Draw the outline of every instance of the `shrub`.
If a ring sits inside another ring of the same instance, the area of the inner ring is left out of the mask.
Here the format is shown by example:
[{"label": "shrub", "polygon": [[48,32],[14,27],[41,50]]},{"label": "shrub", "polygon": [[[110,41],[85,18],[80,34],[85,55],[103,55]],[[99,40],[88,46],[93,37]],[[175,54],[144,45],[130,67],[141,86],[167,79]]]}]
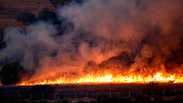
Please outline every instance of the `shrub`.
[{"label": "shrub", "polygon": [[21,22],[25,25],[25,24],[32,23],[34,22],[36,18],[34,14],[29,12],[21,12],[20,15],[19,13],[15,19],[16,21]]},{"label": "shrub", "polygon": [[15,84],[19,82],[20,82],[21,79],[24,73],[24,69],[23,68],[18,62],[13,62],[15,63],[12,63],[5,65],[2,69],[0,73],[1,81],[2,84],[8,85]]},{"label": "shrub", "polygon": [[61,102],[63,103],[68,103],[70,102],[66,99]]},{"label": "shrub", "polygon": [[38,14],[37,20],[41,20],[48,21],[48,20],[55,21],[56,20],[56,16],[55,12],[49,10],[49,8],[43,8],[42,11],[41,10]]},{"label": "shrub", "polygon": [[50,0],[50,2],[55,8],[59,5],[63,6],[67,4],[73,0]]},{"label": "shrub", "polygon": [[4,8],[0,6],[0,10],[4,10]]}]

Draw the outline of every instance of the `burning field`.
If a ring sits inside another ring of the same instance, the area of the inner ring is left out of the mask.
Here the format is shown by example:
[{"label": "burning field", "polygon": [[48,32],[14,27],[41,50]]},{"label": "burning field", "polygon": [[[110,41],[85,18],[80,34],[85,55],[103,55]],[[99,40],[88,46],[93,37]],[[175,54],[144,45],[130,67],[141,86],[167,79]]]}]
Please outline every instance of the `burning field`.
[{"label": "burning field", "polygon": [[3,41],[5,45],[0,48],[0,72],[1,85],[35,85],[58,84],[68,84],[109,83],[119,84],[120,83],[149,83],[153,82],[160,83],[183,83],[183,10],[183,0],[101,0],[83,0],[82,3],[71,2],[64,6],[58,7],[56,13],[58,22],[54,23],[51,21],[38,21],[28,26],[25,31],[17,27],[10,27],[4,30]]}]

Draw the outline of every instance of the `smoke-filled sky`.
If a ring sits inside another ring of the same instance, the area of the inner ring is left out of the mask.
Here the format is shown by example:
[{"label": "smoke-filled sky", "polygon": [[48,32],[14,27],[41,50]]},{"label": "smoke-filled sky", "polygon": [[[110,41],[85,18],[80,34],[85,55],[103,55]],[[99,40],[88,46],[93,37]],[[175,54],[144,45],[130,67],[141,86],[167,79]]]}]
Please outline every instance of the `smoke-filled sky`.
[{"label": "smoke-filled sky", "polygon": [[[29,72],[34,71],[30,79],[40,79],[42,78],[47,79],[56,77],[64,74],[65,73],[72,75],[80,75],[85,73],[103,71],[107,70],[123,74],[131,72],[144,73],[153,73],[164,69],[168,72],[180,73],[183,69],[183,4],[183,0],[87,0],[82,5],[74,3],[74,2],[57,10],[58,19],[63,20],[64,17],[65,22],[63,22],[59,25],[55,25],[51,23],[40,21],[33,24],[27,27],[26,32],[16,27],[9,27],[4,32],[4,37],[3,41],[6,43],[6,47],[0,49],[0,59],[2,66],[5,64],[17,61]],[[56,35],[60,32],[59,27],[63,27],[67,28],[62,33],[62,35]]]}]

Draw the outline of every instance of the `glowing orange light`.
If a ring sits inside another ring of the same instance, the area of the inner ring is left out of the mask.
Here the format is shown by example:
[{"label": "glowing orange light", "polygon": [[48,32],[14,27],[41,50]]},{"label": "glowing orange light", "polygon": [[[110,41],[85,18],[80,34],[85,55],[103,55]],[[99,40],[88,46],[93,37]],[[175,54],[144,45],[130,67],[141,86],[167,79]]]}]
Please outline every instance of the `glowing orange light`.
[{"label": "glowing orange light", "polygon": [[85,76],[81,77],[77,79],[74,79],[68,80],[64,78],[59,78],[55,80],[51,80],[35,81],[33,82],[25,81],[18,85],[37,85],[54,84],[58,84],[75,83],[147,83],[154,82],[167,83],[171,82],[172,83],[183,83],[183,77],[176,76],[175,74],[172,75],[170,74],[158,72],[153,75],[151,75],[145,76],[132,74],[128,75],[121,75],[123,74],[114,75],[111,73],[104,74],[100,75],[96,74],[90,74],[90,73]]}]

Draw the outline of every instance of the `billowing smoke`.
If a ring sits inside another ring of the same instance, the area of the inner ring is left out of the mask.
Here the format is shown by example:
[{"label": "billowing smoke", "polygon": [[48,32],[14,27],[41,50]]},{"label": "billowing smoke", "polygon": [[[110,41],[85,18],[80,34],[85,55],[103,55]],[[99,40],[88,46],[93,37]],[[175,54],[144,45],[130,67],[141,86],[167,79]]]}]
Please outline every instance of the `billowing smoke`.
[{"label": "billowing smoke", "polygon": [[[142,73],[153,73],[156,71],[166,70],[167,72],[182,73],[183,63],[183,1],[181,0],[88,0],[80,5],[72,3],[57,10],[58,17],[61,21],[63,17],[66,22],[62,22],[59,26],[45,22],[38,22],[29,26],[25,32],[19,28],[13,28],[11,27],[6,29],[4,35],[4,41],[7,45],[0,50],[0,60],[2,65],[17,61],[26,68],[28,72],[34,71],[29,79],[34,80],[35,77],[37,80],[53,78],[67,74],[69,76],[75,75],[73,76],[81,75],[85,73],[103,71],[107,70],[123,74],[131,72]],[[65,27],[64,31],[60,32],[59,27]],[[57,34],[62,33],[61,36]]]}]

